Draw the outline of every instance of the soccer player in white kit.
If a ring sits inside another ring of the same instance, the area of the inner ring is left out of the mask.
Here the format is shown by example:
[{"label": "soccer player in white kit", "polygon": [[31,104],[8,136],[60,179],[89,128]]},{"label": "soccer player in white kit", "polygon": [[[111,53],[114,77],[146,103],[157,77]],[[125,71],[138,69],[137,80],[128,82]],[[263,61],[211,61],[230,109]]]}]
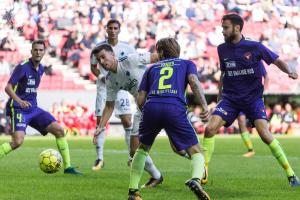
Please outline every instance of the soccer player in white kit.
[{"label": "soccer player in white kit", "polygon": [[[97,46],[106,43],[111,45],[115,54],[119,59],[125,56],[136,52],[134,48],[125,42],[119,41],[118,36],[120,32],[120,27],[121,25],[119,21],[115,19],[110,19],[107,24],[106,29],[107,35],[107,39],[97,44]],[[124,90],[120,90],[117,94],[115,109],[116,116],[120,118],[125,131],[125,140],[129,150],[130,134],[132,130],[132,109],[130,101],[129,93]],[[105,77],[108,72],[100,66],[99,69],[97,65],[97,60],[91,56],[91,70],[93,74],[97,77],[97,87],[96,106],[95,112],[97,119],[97,126],[99,125],[105,104],[106,100],[106,90]],[[101,134],[98,138],[96,145],[97,158],[93,167],[92,168],[94,171],[99,170],[104,166],[103,152],[104,148],[105,134]]]},{"label": "soccer player in white kit", "polygon": [[[107,97],[105,106],[101,120],[99,125],[95,133],[93,142],[96,143],[99,137],[104,134],[105,130],[105,125],[109,119],[113,111],[114,105],[117,98],[117,94],[119,90],[126,90],[136,98],[138,93],[138,87],[141,81],[143,75],[145,71],[145,67],[144,65],[155,62],[159,60],[158,54],[142,53],[144,54],[130,54],[120,59],[118,59],[114,52],[112,48],[109,44],[102,44],[94,49],[92,53],[96,58],[100,65],[104,68],[109,71],[106,77],[106,81]],[[163,178],[161,174],[155,166],[149,155],[146,159],[145,169],[151,176],[148,182],[141,187],[146,188],[155,187],[163,181]],[[132,157],[139,145],[139,141],[138,134],[139,123],[141,119],[141,113],[138,109],[134,116],[133,128],[130,139],[130,153]]]}]

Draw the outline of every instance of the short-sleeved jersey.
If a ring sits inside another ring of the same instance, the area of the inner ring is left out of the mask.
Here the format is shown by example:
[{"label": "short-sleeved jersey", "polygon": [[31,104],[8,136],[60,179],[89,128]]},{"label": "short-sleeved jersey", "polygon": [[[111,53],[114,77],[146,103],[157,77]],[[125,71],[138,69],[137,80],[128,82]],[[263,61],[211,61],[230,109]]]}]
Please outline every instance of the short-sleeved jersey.
[{"label": "short-sleeved jersey", "polygon": [[[136,53],[135,49],[132,46],[125,42],[120,41],[114,46],[111,45],[116,56],[119,59],[128,55],[128,54],[132,54]],[[102,67],[100,65],[100,73],[106,76],[108,72]],[[104,83],[100,80],[97,79],[97,88],[102,87]],[[105,40],[100,42],[95,46],[100,46],[102,44],[109,44],[107,40]]]},{"label": "short-sleeved jersey", "polygon": [[197,75],[197,70],[195,65],[192,61],[176,58],[166,59],[158,62],[146,70],[139,88],[139,91],[146,91],[148,94],[146,103],[151,102],[171,103],[173,104],[186,106],[187,104],[185,96],[185,93],[188,82],[188,75],[193,74]]},{"label": "short-sleeved jersey", "polygon": [[113,101],[115,100],[117,96],[117,92],[120,90],[125,90],[132,94],[135,98],[136,96],[138,91],[138,87],[141,81],[141,80],[146,68],[143,66],[150,63],[150,53],[141,53],[137,54],[130,54],[118,60],[117,73],[109,72],[106,77],[107,101]]},{"label": "short-sleeved jersey", "polygon": [[262,60],[266,62],[269,65],[275,61],[279,56],[273,52],[259,42],[248,40],[243,37],[239,43],[234,44],[227,42],[222,44],[218,46],[218,53],[220,61],[220,65],[221,69],[224,73],[223,82],[222,98],[226,98],[238,104],[250,103],[262,97],[263,93],[262,77],[264,72],[263,72],[262,68],[264,68]]},{"label": "short-sleeved jersey", "polygon": [[[31,103],[32,107],[32,108],[37,107],[37,89],[40,83],[41,77],[43,75],[44,71],[44,66],[40,64],[38,68],[39,69],[35,69],[34,65],[31,59],[28,59],[21,63],[16,66],[8,82],[9,83],[13,85],[13,89],[18,96],[23,100],[25,100]],[[21,108],[20,105],[11,98],[7,101],[7,106],[17,108]]]}]

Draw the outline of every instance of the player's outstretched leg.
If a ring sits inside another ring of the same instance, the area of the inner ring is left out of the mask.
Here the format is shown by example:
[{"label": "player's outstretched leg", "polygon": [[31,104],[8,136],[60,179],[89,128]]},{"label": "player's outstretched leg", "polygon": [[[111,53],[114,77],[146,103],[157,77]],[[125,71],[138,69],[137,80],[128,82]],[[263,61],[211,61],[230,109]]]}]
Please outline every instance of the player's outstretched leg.
[{"label": "player's outstretched leg", "polygon": [[295,174],[289,163],[287,158],[278,140],[276,139],[274,139],[269,145],[269,147],[272,153],[279,163],[282,166],[286,173],[288,178],[289,184],[292,186],[298,186],[300,185],[298,177]]},{"label": "player's outstretched leg", "polygon": [[138,192],[138,188],[139,182],[141,178],[145,164],[146,159],[148,155],[148,152],[141,148],[139,148],[134,155],[132,162],[130,176],[129,191],[128,195],[128,199],[138,200],[141,199],[141,198]]},{"label": "player's outstretched leg", "polygon": [[23,143],[25,135],[25,132],[21,131],[17,131],[13,133],[12,136],[11,142],[6,142],[1,145],[0,146],[0,159],[7,155],[7,154],[21,146]]},{"label": "player's outstretched leg", "polygon": [[[156,167],[153,162],[147,151],[147,157],[146,155],[144,166],[144,170],[148,172],[151,176],[151,177],[146,183],[142,185],[142,188],[150,188],[155,187],[163,182],[163,178],[160,172]],[[130,146],[131,155],[134,156],[132,155],[136,156],[137,152],[138,151],[134,151],[138,148],[139,144],[139,140],[138,136],[134,135],[131,135]],[[132,166],[131,166],[132,168],[134,167]]]},{"label": "player's outstretched leg", "polygon": [[68,144],[66,138],[66,136],[58,138],[56,138],[56,143],[59,150],[61,154],[63,159],[64,169],[64,173],[67,174],[82,175],[82,173],[78,171],[73,167],[71,165],[69,150]]},{"label": "player's outstretched leg", "polygon": [[259,135],[263,141],[265,143],[268,145],[273,155],[274,156],[285,171],[288,178],[289,184],[292,186],[299,186],[299,180],[295,174],[280,144],[278,140],[274,139],[273,135],[269,132],[267,122],[266,120],[259,119],[254,122]]},{"label": "player's outstretched leg", "polygon": [[71,165],[69,149],[68,143],[62,127],[55,121],[56,122],[51,123],[46,129],[46,131],[51,133],[56,137],[56,141],[57,147],[61,155],[62,155],[64,167],[64,173],[67,174],[82,175],[82,173],[78,171],[73,167]]}]

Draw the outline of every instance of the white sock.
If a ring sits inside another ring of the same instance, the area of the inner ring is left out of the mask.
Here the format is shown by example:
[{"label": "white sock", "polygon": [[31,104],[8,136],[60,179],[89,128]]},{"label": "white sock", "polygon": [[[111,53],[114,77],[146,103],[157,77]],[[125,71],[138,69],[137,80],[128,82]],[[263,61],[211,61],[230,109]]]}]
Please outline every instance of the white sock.
[{"label": "white sock", "polygon": [[130,136],[132,131],[132,127],[127,127],[129,128],[124,128],[125,132],[125,141],[127,145],[128,149],[128,159],[132,160],[131,156],[130,155]]},{"label": "white sock", "polygon": [[148,155],[146,159],[145,168],[144,168],[153,178],[158,179],[161,177],[161,173],[160,172],[156,167],[153,162],[150,156]]},{"label": "white sock", "polygon": [[105,141],[105,133],[103,133],[99,135],[98,138],[96,147],[96,151],[98,159],[103,160],[104,143]]}]

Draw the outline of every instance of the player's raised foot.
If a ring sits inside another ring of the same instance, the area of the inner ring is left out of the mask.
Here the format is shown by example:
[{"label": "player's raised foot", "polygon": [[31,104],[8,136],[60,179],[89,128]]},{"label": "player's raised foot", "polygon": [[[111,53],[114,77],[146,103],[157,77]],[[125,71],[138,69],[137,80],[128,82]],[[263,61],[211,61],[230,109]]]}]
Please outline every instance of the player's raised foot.
[{"label": "player's raised foot", "polygon": [[208,180],[208,168],[206,165],[204,168],[204,172],[203,176],[201,180],[201,185],[203,185],[207,184]]},{"label": "player's raised foot", "polygon": [[290,186],[295,187],[300,186],[300,183],[298,177],[295,175],[288,177],[289,182]]},{"label": "player's raised foot", "polygon": [[141,196],[138,191],[137,189],[129,189],[128,196],[128,200],[142,200]]},{"label": "player's raised foot", "polygon": [[141,188],[153,188],[159,185],[160,184],[162,184],[163,180],[163,176],[161,175],[159,179],[156,179],[152,177],[143,185],[142,184]]},{"label": "player's raised foot", "polygon": [[192,192],[197,196],[198,200],[210,200],[210,199],[209,195],[205,192],[200,183],[200,180],[196,178],[192,178],[194,179],[191,179],[185,182],[185,185],[189,187]]},{"label": "player's raised foot", "polygon": [[65,169],[64,170],[64,174],[81,175],[84,175],[82,173],[78,171],[73,167],[69,167]]},{"label": "player's raised foot", "polygon": [[97,159],[95,162],[94,167],[93,165],[92,170],[97,171],[103,168],[104,166],[104,161],[100,159]]},{"label": "player's raised foot", "polygon": [[255,151],[253,150],[249,151],[247,153],[243,154],[243,157],[249,158],[254,156],[255,155]]}]

